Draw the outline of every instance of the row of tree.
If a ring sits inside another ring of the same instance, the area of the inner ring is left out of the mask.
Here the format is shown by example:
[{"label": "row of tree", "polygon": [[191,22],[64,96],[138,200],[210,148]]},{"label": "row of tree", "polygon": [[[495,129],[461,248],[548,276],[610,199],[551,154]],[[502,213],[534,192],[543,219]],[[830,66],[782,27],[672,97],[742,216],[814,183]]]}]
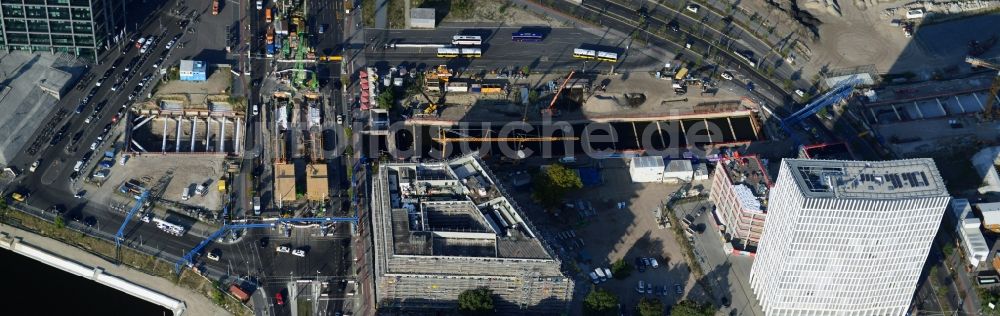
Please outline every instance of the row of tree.
[{"label": "row of tree", "polygon": [[[495,304],[492,290],[484,287],[463,291],[458,297],[459,311],[464,315],[488,315],[495,313]],[[619,307],[619,298],[613,293],[604,289],[593,286],[590,292],[584,299],[584,311],[586,315],[617,315]],[[670,316],[712,316],[717,311],[713,305],[706,303],[700,303],[689,300],[683,300],[672,306]],[[663,316],[665,306],[658,298],[643,297],[639,302],[636,308],[639,316]]]}]

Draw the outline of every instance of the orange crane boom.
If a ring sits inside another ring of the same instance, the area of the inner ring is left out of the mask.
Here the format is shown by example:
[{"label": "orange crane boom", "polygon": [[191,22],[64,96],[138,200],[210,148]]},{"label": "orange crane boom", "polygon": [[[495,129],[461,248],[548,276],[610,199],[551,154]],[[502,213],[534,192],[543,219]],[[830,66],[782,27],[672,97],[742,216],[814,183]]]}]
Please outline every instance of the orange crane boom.
[{"label": "orange crane boom", "polygon": [[1000,117],[1000,110],[995,106],[997,97],[1000,92],[1000,63],[993,62],[978,58],[968,57],[964,61],[974,66],[992,69],[998,71],[997,75],[994,79],[988,94],[987,99],[984,105],[984,110],[983,115],[986,120],[992,121]]},{"label": "orange crane boom", "polygon": [[575,69],[569,73],[566,79],[565,79],[557,90],[551,102],[550,103],[549,107],[543,110],[543,114],[548,114],[554,116],[558,116],[558,111],[554,111],[554,106],[560,95],[570,79],[572,78],[575,73]]}]

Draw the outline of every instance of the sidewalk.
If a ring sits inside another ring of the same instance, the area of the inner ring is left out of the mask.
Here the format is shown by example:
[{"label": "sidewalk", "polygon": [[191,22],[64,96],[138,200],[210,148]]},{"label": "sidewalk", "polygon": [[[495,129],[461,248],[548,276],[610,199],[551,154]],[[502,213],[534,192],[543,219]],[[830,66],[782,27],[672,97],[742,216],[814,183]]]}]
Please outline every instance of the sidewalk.
[{"label": "sidewalk", "polygon": [[106,274],[116,276],[184,302],[187,308],[184,314],[191,315],[231,315],[227,311],[216,305],[205,296],[174,284],[168,280],[148,275],[139,271],[120,266],[116,266],[102,259],[77,248],[63,244],[63,243],[6,225],[0,225],[0,231],[8,234],[13,237],[21,237],[23,243],[46,250],[51,253],[70,259],[84,265],[92,267],[99,267],[104,270]]}]

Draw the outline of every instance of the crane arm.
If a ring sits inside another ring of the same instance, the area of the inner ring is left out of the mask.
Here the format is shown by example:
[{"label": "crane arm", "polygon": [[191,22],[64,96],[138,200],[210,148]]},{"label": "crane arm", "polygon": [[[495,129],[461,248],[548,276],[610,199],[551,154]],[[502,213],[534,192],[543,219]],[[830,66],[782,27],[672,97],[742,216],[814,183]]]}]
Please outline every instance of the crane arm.
[{"label": "crane arm", "polygon": [[974,66],[988,68],[1000,71],[1000,63],[997,63],[978,58],[972,57],[966,57],[965,61],[970,64]]},{"label": "crane arm", "polygon": [[573,70],[562,83],[556,92],[548,108],[547,107],[548,111],[551,111],[554,106],[560,95],[562,90],[564,89],[568,82],[573,76],[575,74],[575,70]]}]

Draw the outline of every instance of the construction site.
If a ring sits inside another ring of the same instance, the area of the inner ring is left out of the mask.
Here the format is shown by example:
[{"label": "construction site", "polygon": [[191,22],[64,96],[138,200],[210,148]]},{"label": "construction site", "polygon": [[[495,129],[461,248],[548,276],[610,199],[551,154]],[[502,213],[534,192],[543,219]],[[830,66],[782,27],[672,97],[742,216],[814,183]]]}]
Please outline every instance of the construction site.
[{"label": "construction site", "polygon": [[873,128],[879,141],[896,154],[903,156],[912,156],[940,151],[950,151],[956,148],[976,146],[982,144],[989,146],[997,144],[996,133],[998,113],[997,106],[1000,102],[1000,98],[997,94],[1000,89],[1000,62],[969,57],[967,63],[983,70],[965,78],[942,81],[930,81],[916,84],[888,86],[875,90],[866,97],[858,98],[858,109],[867,124]]},{"label": "construction site", "polygon": [[236,100],[228,94],[233,79],[229,68],[225,65],[214,71],[205,81],[165,80],[157,85],[149,100],[134,104],[132,108],[134,116],[126,125],[129,130],[127,151],[145,153],[199,153],[236,154],[242,152],[246,111],[245,100]]},{"label": "construction site", "polygon": [[323,152],[321,117],[322,100],[318,94],[306,93],[299,97],[294,97],[288,92],[279,92],[272,95],[272,100],[276,115],[273,127],[273,137],[268,139],[273,146],[274,159],[273,164],[275,202],[280,209],[294,209],[309,205],[316,205],[310,208],[316,210],[326,209],[316,204],[326,202],[330,198],[327,166]]},{"label": "construction site", "polygon": [[372,214],[375,266],[375,299],[379,310],[415,312],[451,311],[457,308],[457,298],[462,291],[489,286],[497,297],[496,310],[498,314],[556,314],[564,311],[572,295],[575,282],[560,272],[561,262],[528,219],[492,173],[476,155],[469,155],[436,163],[386,163],[379,166],[373,185]]}]

